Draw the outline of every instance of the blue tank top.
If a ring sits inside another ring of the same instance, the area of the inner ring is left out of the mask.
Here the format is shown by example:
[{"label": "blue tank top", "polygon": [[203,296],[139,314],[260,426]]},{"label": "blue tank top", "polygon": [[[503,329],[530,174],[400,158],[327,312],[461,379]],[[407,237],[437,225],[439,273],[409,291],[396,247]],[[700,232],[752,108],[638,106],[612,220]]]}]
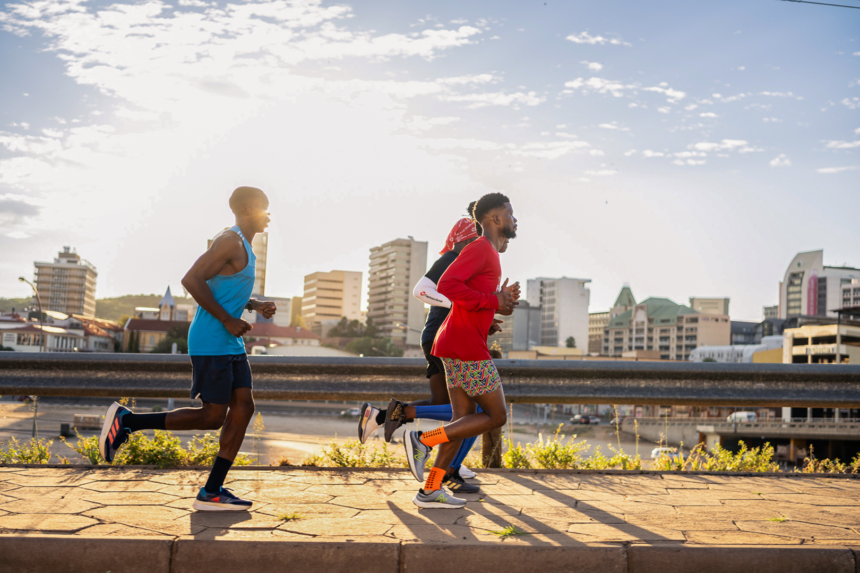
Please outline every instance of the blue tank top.
[{"label": "blue tank top", "polygon": [[[242,338],[233,336],[221,322],[199,305],[189,330],[188,339],[189,356],[213,356],[245,354],[245,346]],[[208,280],[207,283],[217,303],[234,318],[240,318],[245,307],[251,296],[255,280],[255,264],[256,258],[251,247],[238,226],[233,226],[228,230],[236,233],[242,238],[248,258],[248,262],[245,268],[234,276],[217,275]]]}]

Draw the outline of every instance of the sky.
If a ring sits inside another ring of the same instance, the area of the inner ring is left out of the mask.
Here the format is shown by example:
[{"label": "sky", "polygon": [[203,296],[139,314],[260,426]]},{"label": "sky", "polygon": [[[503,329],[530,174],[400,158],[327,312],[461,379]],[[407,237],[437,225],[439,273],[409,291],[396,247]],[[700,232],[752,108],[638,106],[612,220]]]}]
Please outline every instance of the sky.
[{"label": "sky", "polygon": [[366,277],[370,248],[401,236],[429,242],[430,264],[469,201],[493,191],[510,197],[520,230],[502,260],[504,275],[512,280],[564,276],[591,279],[591,312],[609,309],[625,282],[638,300],[659,295],[686,304],[690,296],[730,296],[732,319],[761,320],[763,306],[778,303],[778,284],[796,252],[824,249],[826,264],[860,266],[860,10],[765,0],[629,2],[490,1],[374,2],[151,0],[132,3],[74,0],[36,0],[3,4],[0,19],[0,297],[30,296],[19,276],[32,277],[34,261],[50,260],[67,244],[98,268],[97,297],[181,290],[180,280],[213,235],[233,223],[226,199],[237,185],[260,186],[271,198],[267,295],[300,296],[304,274],[335,269],[363,271]]}]

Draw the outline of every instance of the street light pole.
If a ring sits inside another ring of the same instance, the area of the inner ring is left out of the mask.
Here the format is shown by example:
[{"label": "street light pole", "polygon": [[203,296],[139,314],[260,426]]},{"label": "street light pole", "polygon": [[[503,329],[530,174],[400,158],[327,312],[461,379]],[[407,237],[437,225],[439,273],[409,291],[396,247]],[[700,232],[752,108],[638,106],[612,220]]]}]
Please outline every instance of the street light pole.
[{"label": "street light pole", "polygon": [[[19,277],[19,281],[24,282],[30,286],[34,292],[37,300],[39,314],[40,334],[40,348],[44,353],[46,350],[46,335],[44,330],[43,315],[42,307],[39,292],[35,285],[28,281],[23,277]],[[33,419],[32,437],[35,439],[37,436],[37,423],[38,401],[38,396],[33,396],[33,410],[34,414]]]},{"label": "street light pole", "polygon": [[31,287],[35,294],[37,301],[38,309],[39,313],[40,333],[40,348],[42,352],[46,352],[46,336],[44,330],[43,318],[43,314],[41,302],[40,297],[38,290],[35,285],[28,281],[23,277],[19,277],[19,281],[23,282],[27,284]]}]

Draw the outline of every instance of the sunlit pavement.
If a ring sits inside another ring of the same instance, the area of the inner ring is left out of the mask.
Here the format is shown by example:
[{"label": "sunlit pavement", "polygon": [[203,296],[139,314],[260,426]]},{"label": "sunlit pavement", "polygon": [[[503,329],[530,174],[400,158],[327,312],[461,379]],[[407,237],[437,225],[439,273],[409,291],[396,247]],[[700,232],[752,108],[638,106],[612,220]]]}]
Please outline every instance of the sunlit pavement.
[{"label": "sunlit pavement", "polygon": [[[470,502],[462,510],[419,510],[410,502],[420,484],[403,470],[244,469],[230,472],[227,487],[256,503],[251,512],[197,513],[190,506],[207,474],[206,470],[172,470],[101,468],[32,468],[0,466],[0,541],[0,556],[14,538],[49,535],[53,541],[64,537],[182,541],[228,540],[363,544],[367,552],[391,544],[512,548],[579,548],[584,550],[620,548],[625,560],[633,558],[632,549],[639,546],[700,548],[708,546],[823,548],[829,551],[801,555],[851,556],[851,571],[856,571],[852,547],[860,547],[860,480],[849,477],[693,475],[531,471],[478,471],[483,494],[464,496]],[[511,536],[501,533],[512,525]]]}]

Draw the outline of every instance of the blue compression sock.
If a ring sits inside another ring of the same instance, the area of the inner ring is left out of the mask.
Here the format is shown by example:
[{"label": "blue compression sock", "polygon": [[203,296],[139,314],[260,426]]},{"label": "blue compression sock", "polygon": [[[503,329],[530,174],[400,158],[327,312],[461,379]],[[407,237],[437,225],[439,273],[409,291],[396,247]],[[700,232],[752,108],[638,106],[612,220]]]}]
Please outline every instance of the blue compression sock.
[{"label": "blue compression sock", "polygon": [[471,450],[477,439],[477,436],[463,440],[456,456],[449,467],[458,471],[460,466]]},{"label": "blue compression sock", "polygon": [[415,418],[422,419],[427,419],[445,422],[450,422],[453,416],[451,404],[445,404],[443,405],[415,406],[416,413]]}]

